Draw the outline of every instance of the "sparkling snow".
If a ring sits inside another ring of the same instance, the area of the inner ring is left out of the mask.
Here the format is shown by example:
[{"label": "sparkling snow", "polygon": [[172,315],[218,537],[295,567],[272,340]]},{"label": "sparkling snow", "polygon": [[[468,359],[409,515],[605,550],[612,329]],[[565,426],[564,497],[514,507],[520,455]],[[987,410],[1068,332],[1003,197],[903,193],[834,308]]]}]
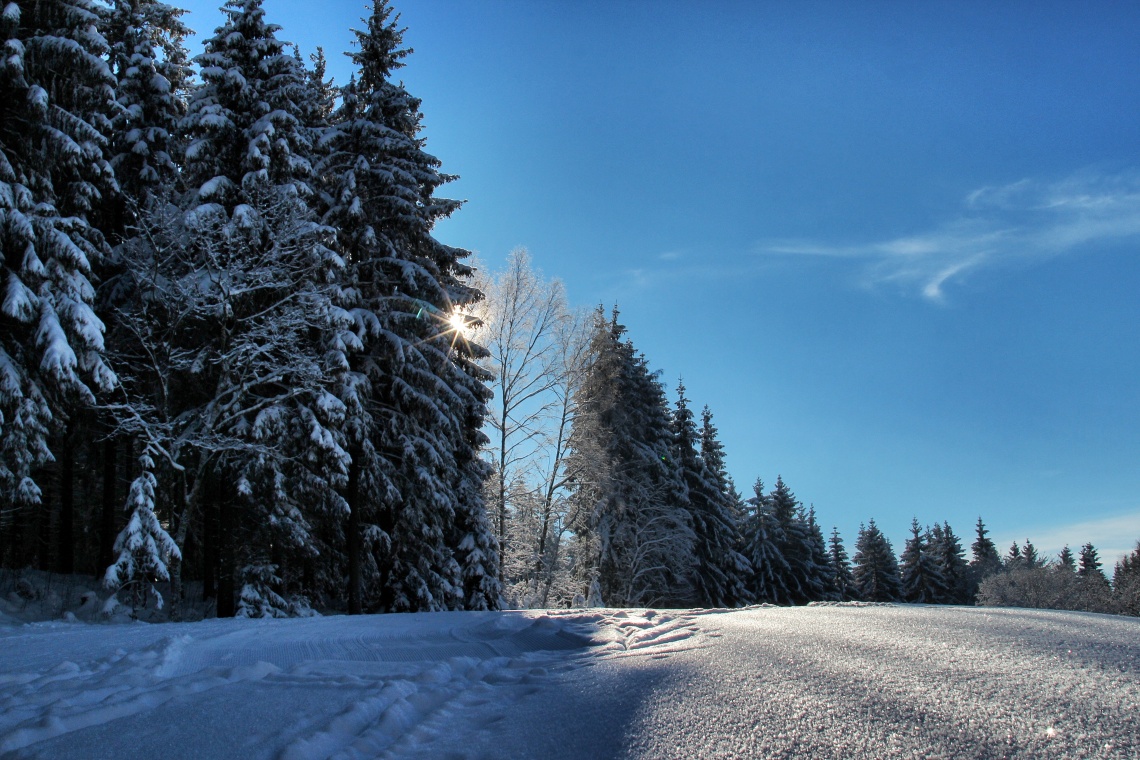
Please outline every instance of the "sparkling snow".
[{"label": "sparkling snow", "polygon": [[822,605],[803,608],[760,607],[736,611],[583,610],[538,612],[446,613],[277,620],[216,620],[187,624],[17,624],[0,616],[0,755],[45,758],[219,757],[264,758],[740,758],[1018,757],[1133,758],[1140,756],[1140,620],[1099,615],[1034,611],[903,606]]}]

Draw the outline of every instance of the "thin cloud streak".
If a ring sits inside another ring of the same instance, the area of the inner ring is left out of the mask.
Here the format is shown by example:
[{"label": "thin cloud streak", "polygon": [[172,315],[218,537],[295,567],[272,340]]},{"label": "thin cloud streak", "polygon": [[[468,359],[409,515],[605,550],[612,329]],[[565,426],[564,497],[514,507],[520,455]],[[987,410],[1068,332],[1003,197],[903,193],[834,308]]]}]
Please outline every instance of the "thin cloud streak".
[{"label": "thin cloud streak", "polygon": [[1025,536],[1012,537],[1006,536],[1004,544],[998,543],[999,552],[1004,553],[1010,543],[1015,542],[1022,545],[1028,538],[1041,553],[1055,557],[1066,544],[1078,555],[1080,546],[1090,542],[1096,547],[1105,572],[1110,578],[1117,562],[1135,548],[1140,536],[1140,510],[1134,513],[1052,527],[1035,532],[1031,527]]},{"label": "thin cloud streak", "polygon": [[756,252],[766,255],[832,257],[866,262],[863,278],[868,286],[889,283],[916,290],[926,298],[937,302],[945,299],[945,287],[987,267],[1027,264],[1072,252],[1092,244],[1140,240],[1140,173],[1099,175],[1086,172],[1058,182],[1047,183],[1026,179],[1000,187],[987,187],[973,191],[965,198],[959,218],[927,232],[869,243],[838,245],[809,240],[768,241],[758,246]]}]

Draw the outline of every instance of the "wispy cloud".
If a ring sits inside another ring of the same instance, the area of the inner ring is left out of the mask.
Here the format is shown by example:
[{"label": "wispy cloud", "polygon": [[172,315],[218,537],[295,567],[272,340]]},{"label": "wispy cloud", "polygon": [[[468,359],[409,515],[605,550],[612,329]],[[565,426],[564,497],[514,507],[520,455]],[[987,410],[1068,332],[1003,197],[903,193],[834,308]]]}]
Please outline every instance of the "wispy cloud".
[{"label": "wispy cloud", "polygon": [[1027,263],[1075,251],[1094,244],[1140,240],[1140,172],[1110,174],[1084,172],[1054,183],[1025,179],[1004,186],[980,188],[966,195],[954,218],[922,233],[869,242],[840,244],[809,240],[765,241],[756,250],[767,255],[835,257],[863,262],[867,285],[893,283],[918,292],[932,301],[944,300],[946,287],[986,268]]},{"label": "wispy cloud", "polygon": [[1085,543],[1090,542],[1096,547],[1105,571],[1110,577],[1115,563],[1135,548],[1140,536],[1140,511],[1101,519],[1082,521],[1064,525],[1053,525],[1039,530],[1029,529],[1026,534],[1014,537],[1006,536],[1003,543],[998,543],[999,551],[1003,553],[1014,540],[1020,545],[1028,538],[1041,553],[1055,557],[1066,544],[1076,553]]}]

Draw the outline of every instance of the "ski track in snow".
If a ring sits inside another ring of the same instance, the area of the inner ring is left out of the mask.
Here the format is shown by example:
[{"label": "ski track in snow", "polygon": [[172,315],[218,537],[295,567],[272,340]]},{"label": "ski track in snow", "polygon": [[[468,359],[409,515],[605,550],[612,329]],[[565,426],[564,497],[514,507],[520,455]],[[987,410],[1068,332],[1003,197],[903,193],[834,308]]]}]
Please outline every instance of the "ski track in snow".
[{"label": "ski track in snow", "polygon": [[823,605],[805,608],[754,607],[743,610],[584,610],[488,613],[442,613],[270,621],[218,620],[189,624],[84,625],[56,623],[0,626],[0,756],[18,758],[283,758],[429,758],[433,760],[542,758],[1110,758],[1140,758],[1140,620],[1079,613],[909,606]]},{"label": "ski track in snow", "polygon": [[[245,741],[242,757],[277,757],[287,760],[383,757],[429,744],[454,729],[458,714],[491,704],[497,710],[540,690],[545,682],[596,657],[659,656],[682,649],[699,630],[684,614],[649,610],[447,613],[270,621],[212,621],[190,624],[99,626],[36,624],[0,631],[0,757],[130,757],[114,734],[139,728],[148,716],[175,715],[187,705],[237,699],[256,721],[251,705],[272,689],[298,694],[309,720],[287,721],[261,736],[261,742]],[[227,741],[198,743],[192,731],[186,731],[186,743],[174,742],[166,749],[175,756],[230,756],[235,746]],[[303,694],[326,692],[322,708],[314,711]]]}]

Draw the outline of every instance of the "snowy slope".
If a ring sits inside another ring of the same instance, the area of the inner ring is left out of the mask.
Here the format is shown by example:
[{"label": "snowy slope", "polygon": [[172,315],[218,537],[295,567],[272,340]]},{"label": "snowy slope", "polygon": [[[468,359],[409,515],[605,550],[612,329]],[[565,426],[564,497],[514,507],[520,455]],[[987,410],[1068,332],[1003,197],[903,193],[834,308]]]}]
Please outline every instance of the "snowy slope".
[{"label": "snowy slope", "polygon": [[886,757],[1140,757],[1140,620],[1071,613],[901,606],[817,606],[719,611],[588,610],[555,612],[447,613],[268,621],[218,620],[189,624],[102,626],[60,623],[0,626],[0,756],[55,758],[325,758]]}]

